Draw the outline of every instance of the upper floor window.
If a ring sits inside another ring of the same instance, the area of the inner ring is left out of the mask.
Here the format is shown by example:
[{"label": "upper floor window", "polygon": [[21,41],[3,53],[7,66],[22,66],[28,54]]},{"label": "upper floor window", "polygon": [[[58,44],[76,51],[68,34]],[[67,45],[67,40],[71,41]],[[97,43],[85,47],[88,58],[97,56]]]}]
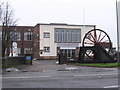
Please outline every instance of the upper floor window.
[{"label": "upper floor window", "polygon": [[81,30],[79,29],[69,29],[59,28],[55,28],[55,42],[58,43],[75,43],[75,42],[79,43],[81,40],[81,38],[80,33],[81,35]]},{"label": "upper floor window", "polygon": [[44,38],[50,38],[50,33],[48,32],[44,32]]},{"label": "upper floor window", "polygon": [[13,41],[20,41],[21,39],[21,33],[19,32],[10,32],[10,39]]},{"label": "upper floor window", "polygon": [[33,33],[31,32],[25,32],[24,35],[24,40],[27,41],[32,41],[32,37]]}]

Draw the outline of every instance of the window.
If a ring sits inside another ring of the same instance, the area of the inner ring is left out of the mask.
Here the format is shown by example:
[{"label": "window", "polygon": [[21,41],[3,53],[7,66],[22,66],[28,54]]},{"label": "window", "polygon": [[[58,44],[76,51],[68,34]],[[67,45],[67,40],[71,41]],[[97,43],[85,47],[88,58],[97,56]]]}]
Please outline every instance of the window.
[{"label": "window", "polygon": [[[17,54],[21,54],[21,48],[17,48]],[[10,49],[10,53],[13,52],[11,47]]]},{"label": "window", "polygon": [[24,35],[24,40],[27,41],[32,41],[32,34],[34,33],[30,32],[25,32]]},{"label": "window", "polygon": [[24,48],[24,54],[32,54],[33,50],[32,52],[32,48]]},{"label": "window", "polygon": [[17,48],[17,53],[20,54],[21,54],[21,48]]},{"label": "window", "polygon": [[50,33],[48,32],[44,32],[44,38],[50,38]]},{"label": "window", "polygon": [[20,41],[21,39],[21,33],[19,32],[10,32],[10,39],[13,41]]},{"label": "window", "polygon": [[44,52],[50,52],[50,47],[44,47]]},{"label": "window", "polygon": [[56,28],[55,31],[55,42],[62,43],[68,42],[69,43],[80,42],[81,38],[80,40],[81,37],[80,36],[80,29],[61,29],[63,28],[60,29]]}]

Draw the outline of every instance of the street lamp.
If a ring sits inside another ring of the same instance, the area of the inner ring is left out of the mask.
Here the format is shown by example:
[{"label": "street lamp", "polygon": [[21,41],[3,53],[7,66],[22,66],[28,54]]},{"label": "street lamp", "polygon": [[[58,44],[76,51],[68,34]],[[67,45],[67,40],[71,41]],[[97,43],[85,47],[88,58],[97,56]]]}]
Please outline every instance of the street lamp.
[{"label": "street lamp", "polygon": [[[117,43],[118,55],[118,61],[119,63],[119,59],[120,55],[119,56],[120,50],[120,34],[119,36],[120,32],[120,25],[119,27],[120,21],[120,15],[119,17],[120,11],[120,7],[117,5],[120,4],[120,0],[118,4],[118,1],[116,0],[116,1],[116,13],[117,25]],[[119,11],[118,12],[118,10],[119,10]]]}]

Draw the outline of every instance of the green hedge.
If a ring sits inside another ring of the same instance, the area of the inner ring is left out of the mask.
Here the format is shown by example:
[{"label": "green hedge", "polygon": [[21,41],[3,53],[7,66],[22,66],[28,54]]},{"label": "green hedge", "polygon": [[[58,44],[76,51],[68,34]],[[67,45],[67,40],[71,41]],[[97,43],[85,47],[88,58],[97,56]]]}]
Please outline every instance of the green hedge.
[{"label": "green hedge", "polygon": [[9,57],[5,58],[2,58],[2,67],[4,68],[11,67],[23,64],[25,64],[25,57]]}]

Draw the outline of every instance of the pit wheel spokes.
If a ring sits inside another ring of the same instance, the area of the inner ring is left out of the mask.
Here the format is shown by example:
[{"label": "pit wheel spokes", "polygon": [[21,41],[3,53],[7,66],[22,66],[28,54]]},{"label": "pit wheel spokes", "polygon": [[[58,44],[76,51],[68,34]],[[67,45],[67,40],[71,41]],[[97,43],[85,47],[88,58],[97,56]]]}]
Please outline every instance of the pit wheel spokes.
[{"label": "pit wheel spokes", "polygon": [[[105,50],[106,50],[107,53],[109,53],[112,47],[111,41],[109,37],[106,32],[102,31],[104,30],[96,29],[94,29],[92,30],[87,33],[86,34],[83,40],[83,47],[90,46],[94,46],[99,45],[100,46]],[[90,50],[89,52],[89,49],[86,53],[86,56],[90,58],[93,58],[95,53],[93,50],[94,54],[91,54],[92,51]]]}]

